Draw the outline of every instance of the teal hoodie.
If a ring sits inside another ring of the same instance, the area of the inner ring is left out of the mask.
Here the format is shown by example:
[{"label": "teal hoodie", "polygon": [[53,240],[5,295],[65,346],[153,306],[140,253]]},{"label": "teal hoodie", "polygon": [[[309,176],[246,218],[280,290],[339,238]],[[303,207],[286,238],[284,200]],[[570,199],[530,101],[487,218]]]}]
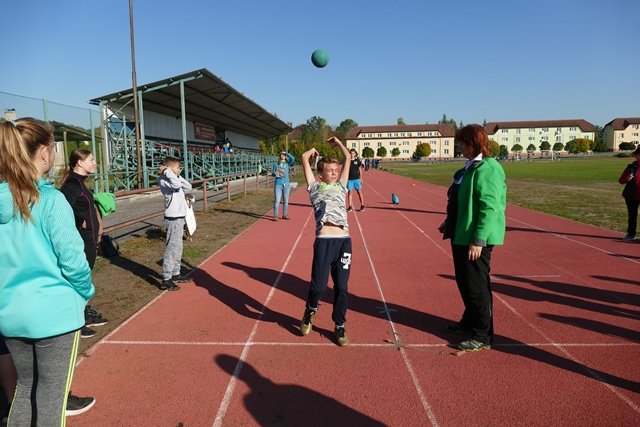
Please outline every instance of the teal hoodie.
[{"label": "teal hoodie", "polygon": [[276,177],[275,182],[276,185],[281,184],[289,184],[290,180],[289,178],[290,172],[290,168],[295,164],[295,158],[289,153],[285,153],[287,158],[286,161],[279,160],[274,163],[272,167],[272,176]]},{"label": "teal hoodie", "polygon": [[84,324],[84,308],[87,302],[95,293],[90,270],[84,251],[84,245],[75,225],[73,212],[64,195],[41,178],[38,182],[41,200],[31,208],[31,220],[25,223],[19,213],[15,213],[13,198],[7,182],[0,180],[0,261],[0,333],[6,337],[43,338],[64,334],[81,328]]}]

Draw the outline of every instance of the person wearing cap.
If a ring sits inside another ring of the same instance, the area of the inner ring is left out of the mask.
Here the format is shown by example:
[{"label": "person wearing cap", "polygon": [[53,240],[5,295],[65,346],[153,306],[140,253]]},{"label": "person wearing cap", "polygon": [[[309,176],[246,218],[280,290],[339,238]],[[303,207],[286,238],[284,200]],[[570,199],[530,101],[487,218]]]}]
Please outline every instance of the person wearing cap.
[{"label": "person wearing cap", "polygon": [[275,177],[274,192],[274,221],[278,220],[279,207],[281,199],[283,202],[282,219],[288,220],[288,201],[291,187],[290,186],[290,168],[294,165],[295,161],[294,157],[289,153],[282,151],[279,156],[279,160],[273,163],[271,175]]}]

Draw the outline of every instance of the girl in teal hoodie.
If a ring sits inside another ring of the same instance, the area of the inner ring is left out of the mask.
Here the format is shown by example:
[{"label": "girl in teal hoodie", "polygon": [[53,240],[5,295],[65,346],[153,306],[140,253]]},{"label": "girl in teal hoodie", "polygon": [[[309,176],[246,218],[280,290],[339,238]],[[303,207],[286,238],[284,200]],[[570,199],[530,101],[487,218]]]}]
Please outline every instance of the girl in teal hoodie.
[{"label": "girl in teal hoodie", "polygon": [[278,221],[278,212],[281,198],[283,201],[283,209],[282,218],[286,220],[288,219],[288,203],[290,191],[290,169],[294,164],[295,160],[293,156],[285,151],[280,153],[280,159],[272,165],[272,174],[275,178],[274,191],[274,221]]},{"label": "girl in teal hoodie", "polygon": [[[62,194],[42,178],[52,168],[54,159],[53,128],[49,123],[24,117],[14,122],[8,121],[0,124],[0,233],[0,241],[13,243],[0,246],[0,332],[5,338],[18,372],[18,383],[9,418],[9,425],[31,425],[37,412],[37,425],[55,426],[64,424],[66,402],[75,364],[80,329],[84,324],[84,307],[94,293],[90,270],[84,252],[84,244],[75,227],[73,211]],[[37,389],[32,399],[32,388]]]}]

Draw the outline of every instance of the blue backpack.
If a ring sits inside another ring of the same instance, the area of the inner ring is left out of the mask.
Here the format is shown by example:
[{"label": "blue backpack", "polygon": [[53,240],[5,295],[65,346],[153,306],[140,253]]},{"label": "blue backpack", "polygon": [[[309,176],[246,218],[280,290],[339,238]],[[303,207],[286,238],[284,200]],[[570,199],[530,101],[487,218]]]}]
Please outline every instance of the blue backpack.
[{"label": "blue backpack", "polygon": [[392,193],[391,199],[392,203],[397,205],[398,203],[399,205],[399,200],[398,196],[394,193]]}]

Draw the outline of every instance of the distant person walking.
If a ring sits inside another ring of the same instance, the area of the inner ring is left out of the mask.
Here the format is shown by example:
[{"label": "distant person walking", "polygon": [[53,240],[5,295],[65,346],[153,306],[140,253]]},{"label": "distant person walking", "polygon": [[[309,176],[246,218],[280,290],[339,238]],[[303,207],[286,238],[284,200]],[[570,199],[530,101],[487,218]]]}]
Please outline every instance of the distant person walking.
[{"label": "distant person walking", "polygon": [[291,188],[290,183],[290,168],[294,165],[295,161],[294,156],[284,151],[280,153],[278,161],[274,162],[271,173],[275,177],[274,190],[274,221],[278,221],[279,205],[282,198],[283,206],[282,219],[288,220],[288,205],[290,192]]},{"label": "distant person walking", "polygon": [[638,211],[640,203],[640,174],[637,172],[640,164],[640,146],[633,153],[636,160],[628,165],[623,172],[619,179],[619,183],[625,185],[622,195],[624,197],[628,213],[627,235],[622,239],[625,241],[634,241],[636,237]]},{"label": "distant person walking", "polygon": [[76,360],[80,330],[85,324],[84,307],[95,291],[91,278],[91,272],[84,251],[84,244],[75,226],[73,212],[64,196],[43,178],[53,166],[55,156],[53,128],[49,123],[29,118],[0,123],[0,226],[0,273],[0,334],[4,336],[17,371],[17,386],[9,417],[9,425],[28,426],[36,423],[40,426],[59,426],[65,424],[65,411]]},{"label": "distant person walking", "polygon": [[348,200],[348,205],[347,212],[353,212],[353,207],[352,194],[354,189],[357,192],[360,203],[360,210],[361,212],[365,211],[365,207],[363,198],[361,169],[364,169],[364,165],[361,159],[358,158],[356,149],[349,149],[350,157],[349,177],[347,182]]},{"label": "distant person walking", "polygon": [[481,125],[467,125],[456,132],[455,141],[459,146],[464,157],[468,159],[464,167],[455,173],[453,182],[448,191],[447,217],[439,227],[444,239],[451,239],[452,254],[456,282],[465,307],[460,322],[446,326],[449,332],[469,335],[457,346],[463,351],[476,351],[491,348],[493,336],[493,322],[492,293],[490,281],[490,265],[492,250],[495,245],[503,245],[505,229],[506,185],[504,172],[499,163],[491,157],[491,150],[488,137]]}]

